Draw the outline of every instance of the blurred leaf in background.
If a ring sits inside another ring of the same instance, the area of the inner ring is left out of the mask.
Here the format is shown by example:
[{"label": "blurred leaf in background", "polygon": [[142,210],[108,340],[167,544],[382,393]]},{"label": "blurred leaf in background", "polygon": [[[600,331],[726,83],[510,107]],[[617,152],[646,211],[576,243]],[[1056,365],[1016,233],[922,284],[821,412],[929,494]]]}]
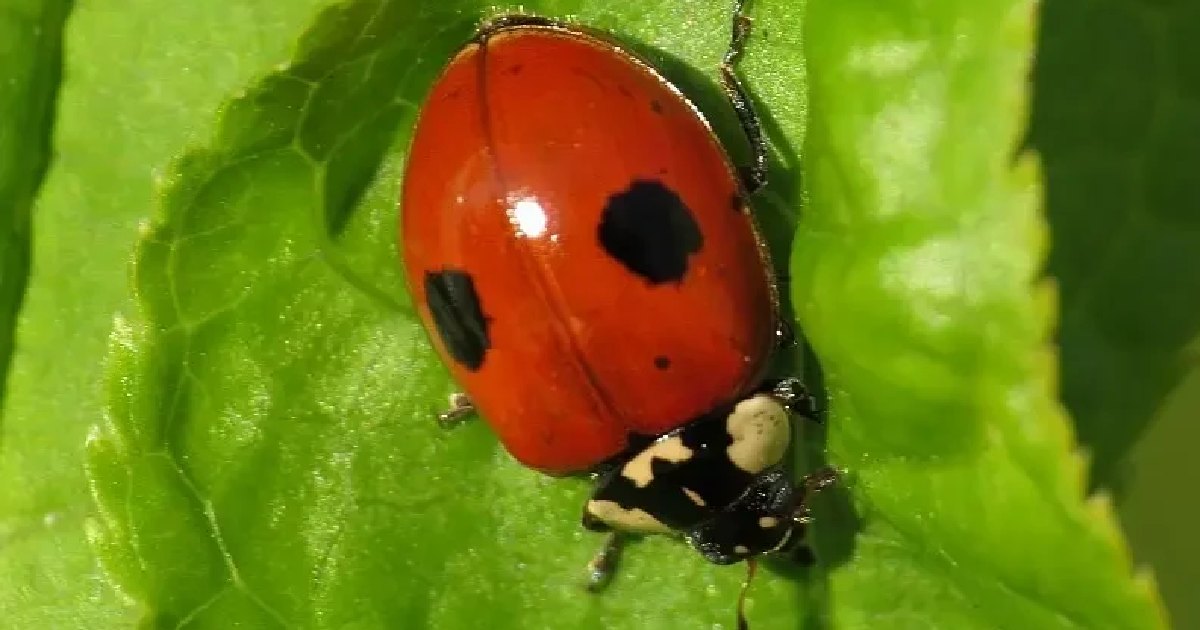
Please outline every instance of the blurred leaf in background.
[{"label": "blurred leaf in background", "polygon": [[[1059,333],[1063,398],[1074,416],[1080,440],[1091,456],[1093,486],[1115,488],[1137,558],[1154,566],[1177,628],[1200,627],[1200,601],[1193,595],[1200,580],[1200,549],[1194,537],[1200,517],[1185,480],[1200,479],[1200,463],[1187,450],[1200,439],[1200,385],[1195,341],[1200,333],[1200,112],[1200,3],[1168,0],[1096,0],[1091,2],[1045,1],[1036,64],[1030,143],[1042,156],[1045,167],[1047,210],[1054,237],[1048,269],[1061,288]],[[1145,444],[1133,450],[1146,432]]]},{"label": "blurred leaf in background", "polygon": [[1200,332],[1200,79],[1200,3],[1150,0],[1098,0],[1086,3],[1046,1],[1035,74],[1035,94],[1030,140],[1045,162],[1048,214],[1055,237],[1048,270],[1060,286],[1063,397],[1076,418],[1080,439],[1092,452],[1094,485],[1120,488],[1123,459],[1167,396],[1196,361],[1183,350]]},{"label": "blurred leaf in background", "polygon": [[[81,467],[82,437],[101,406],[92,404],[90,418],[73,414],[54,415],[46,402],[63,394],[54,379],[48,380],[41,392],[31,397],[23,369],[38,347],[23,335],[18,339],[14,373],[8,378],[18,323],[30,323],[45,295],[34,288],[28,301],[24,299],[30,272],[31,230],[41,251],[52,248],[53,230],[43,234],[41,216],[36,217],[38,229],[32,231],[34,202],[50,160],[62,66],[64,25],[73,3],[66,0],[0,0],[0,214],[4,223],[0,233],[0,386],[5,412],[0,421],[0,561],[0,622],[7,627],[85,627],[93,623],[112,626],[123,607],[97,570],[95,560],[82,535],[82,515],[91,510]],[[71,348],[45,350],[40,357],[57,370]],[[97,325],[95,333],[103,336],[104,312],[89,312],[87,303],[77,311],[90,314]],[[110,261],[118,266],[127,255],[122,251]],[[66,436],[62,429],[73,422],[77,430]],[[90,377],[93,388],[99,372],[94,365]],[[66,317],[57,323],[75,325],[75,317]],[[29,415],[18,416],[16,410],[25,405]],[[39,257],[35,267],[45,269]],[[115,286],[114,296],[125,290]]]},{"label": "blurred leaf in background", "polygon": [[50,160],[52,131],[62,64],[62,43],[63,27],[71,6],[71,1],[5,0],[0,9],[0,65],[3,79],[0,83],[0,209],[4,221],[0,236],[0,392],[5,382],[13,349],[13,334],[29,275],[31,213],[37,193]]},{"label": "blurred leaf in background", "polygon": [[[36,260],[5,412],[2,518],[0,617],[24,627],[130,627],[139,616],[152,627],[476,627],[483,610],[496,627],[704,627],[729,624],[741,569],[708,566],[679,543],[654,538],[633,545],[614,588],[599,598],[579,593],[580,570],[598,541],[575,527],[587,484],[546,479],[513,464],[482,423],[443,435],[429,420],[452,386],[413,320],[395,261],[395,197],[408,128],[435,73],[487,8],[480,3],[350,1],[320,11],[316,0],[278,8],[237,1],[215,9],[136,2],[115,8],[81,7],[71,22],[55,166],[38,205]],[[754,628],[835,627],[1163,627],[1151,586],[1134,578],[1106,502],[1084,500],[1084,469],[1054,399],[1053,300],[1035,282],[1044,253],[1036,164],[1016,155],[1030,95],[1023,86],[1033,50],[1032,4],[1013,0],[961,1],[930,7],[822,0],[802,4],[758,0],[755,35],[743,69],[764,108],[775,149],[773,186],[758,201],[778,260],[791,259],[793,303],[825,371],[832,407],[827,434],[809,437],[809,450],[849,469],[846,488],[818,506],[817,570],[774,569],[754,584],[750,614]],[[526,7],[614,31],[658,62],[698,101],[736,151],[736,140],[711,73],[728,37],[728,3],[686,0],[634,8],[572,0]],[[1040,45],[1049,50],[1075,26],[1066,0],[1050,3]],[[89,425],[100,425],[86,456],[98,513],[87,506],[81,448]],[[1038,64],[1038,88],[1078,72],[1071,62]],[[131,301],[125,271],[139,219],[154,216],[138,241]],[[1053,151],[1046,154],[1050,217],[1058,230],[1055,164]],[[83,521],[91,512],[90,538],[105,573],[83,546]],[[292,62],[268,73],[302,30]],[[1055,235],[1054,262],[1076,235]],[[1034,103],[1053,112],[1056,91]],[[106,358],[103,341],[119,311]]]}]

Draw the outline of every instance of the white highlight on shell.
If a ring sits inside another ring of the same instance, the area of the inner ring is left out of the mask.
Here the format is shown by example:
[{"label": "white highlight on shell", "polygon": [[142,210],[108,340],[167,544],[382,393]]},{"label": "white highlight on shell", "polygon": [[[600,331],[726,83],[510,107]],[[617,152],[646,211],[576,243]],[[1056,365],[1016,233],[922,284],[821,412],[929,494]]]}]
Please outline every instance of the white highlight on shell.
[{"label": "white highlight on shell", "polygon": [[526,198],[518,201],[514,204],[512,211],[512,220],[522,235],[531,238],[541,237],[547,230],[548,221],[546,213],[540,204],[535,200]]}]

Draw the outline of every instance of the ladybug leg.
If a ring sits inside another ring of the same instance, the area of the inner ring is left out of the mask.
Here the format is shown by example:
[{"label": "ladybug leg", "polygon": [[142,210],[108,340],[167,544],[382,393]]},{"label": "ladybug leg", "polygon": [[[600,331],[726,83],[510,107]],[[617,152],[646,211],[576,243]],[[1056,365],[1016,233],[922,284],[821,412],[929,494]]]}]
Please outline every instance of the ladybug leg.
[{"label": "ladybug leg", "polygon": [[810,566],[815,563],[816,559],[803,534],[813,521],[809,504],[810,497],[815,494],[836,484],[840,478],[837,470],[831,467],[823,467],[801,478],[796,496],[797,503],[791,514],[791,520],[794,525],[793,533],[786,542],[774,551],[789,557],[799,565]]},{"label": "ladybug leg", "polygon": [[463,422],[471,415],[475,413],[475,408],[469,397],[465,393],[457,392],[450,395],[448,399],[449,407],[448,409],[438,414],[438,423],[443,428],[452,428]]},{"label": "ladybug leg", "polygon": [[792,517],[793,521],[799,525],[809,525],[812,521],[808,499],[813,495],[836,484],[840,478],[837,470],[831,467],[823,467],[807,475],[801,479],[800,485],[802,489],[800,496],[800,502],[794,511]]},{"label": "ladybug leg", "polygon": [[745,0],[735,0],[733,15],[731,40],[719,67],[719,77],[722,88],[736,115],[753,153],[752,161],[750,165],[739,170],[746,193],[753,194],[765,186],[768,172],[767,149],[759,118],[755,110],[748,91],[735,72],[735,66],[742,53],[751,30],[751,20],[744,12]]},{"label": "ladybug leg", "polygon": [[789,348],[796,345],[797,339],[794,326],[785,319],[781,317],[777,323],[775,335],[776,337],[776,343],[778,348]]},{"label": "ladybug leg", "polygon": [[[596,471],[596,487],[591,498],[585,503],[580,524],[589,531],[606,534],[605,542],[587,566],[586,587],[590,592],[598,592],[607,586],[614,574],[623,548],[630,537],[649,533],[672,534],[675,530],[659,520],[655,514],[657,503],[646,503],[653,499],[645,494],[654,492],[638,488],[630,477],[627,469],[630,459],[620,458],[606,463]],[[653,458],[653,442],[638,453],[648,461]]]},{"label": "ladybug leg", "polygon": [[602,547],[587,565],[586,586],[587,590],[594,593],[603,590],[611,581],[616,569],[622,549],[627,538],[623,533],[614,530],[609,532]]},{"label": "ladybug leg", "polygon": [[811,395],[800,379],[792,377],[782,379],[768,380],[761,385],[760,390],[779,401],[788,411],[812,420],[818,420],[818,411],[815,398]]},{"label": "ladybug leg", "polygon": [[[617,565],[624,541],[624,535],[590,511],[590,503],[585,506],[580,524],[587,530],[606,534],[604,543],[586,566],[585,588],[592,593],[600,592],[610,583],[615,573]],[[599,472],[596,476],[601,480],[598,484],[602,487],[607,479],[617,472],[616,468],[611,467]]]}]

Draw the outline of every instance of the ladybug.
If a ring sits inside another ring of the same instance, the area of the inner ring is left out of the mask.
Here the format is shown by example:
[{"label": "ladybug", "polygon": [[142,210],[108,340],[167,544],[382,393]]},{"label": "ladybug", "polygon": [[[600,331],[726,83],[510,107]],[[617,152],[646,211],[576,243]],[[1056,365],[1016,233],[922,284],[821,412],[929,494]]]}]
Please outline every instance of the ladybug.
[{"label": "ladybug", "polygon": [[616,558],[621,532],[680,534],[710,562],[725,564],[799,546],[808,517],[806,497],[836,479],[828,468],[795,483],[783,465],[792,437],[790,413],[804,410],[810,402],[798,380],[764,381],[781,324],[771,265],[746,199],[766,181],[766,153],[756,117],[733,68],[750,24],[737,7],[732,45],[721,66],[721,82],[756,153],[752,167],[736,169],[700,111],[650,63],[597,32],[555,20],[525,15],[504,15],[484,23],[441,72],[418,115],[402,184],[400,236],[407,280],[420,316],[435,346],[466,393],[456,394],[442,419],[447,425],[478,411],[514,457],[528,467],[553,475],[593,473],[598,485],[582,511],[585,528],[613,533],[591,567],[591,584],[603,585]]}]

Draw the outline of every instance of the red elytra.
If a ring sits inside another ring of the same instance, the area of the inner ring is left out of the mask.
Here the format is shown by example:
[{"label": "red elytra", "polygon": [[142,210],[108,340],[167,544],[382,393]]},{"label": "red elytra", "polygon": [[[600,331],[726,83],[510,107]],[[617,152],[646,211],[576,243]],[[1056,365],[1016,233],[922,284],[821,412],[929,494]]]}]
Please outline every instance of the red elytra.
[{"label": "red elytra", "polygon": [[775,293],[762,244],[745,204],[735,168],[697,108],[649,64],[600,36],[558,24],[520,23],[484,31],[452,59],[430,91],[413,134],[402,188],[401,248],[409,284],[420,316],[453,374],[511,454],[525,465],[556,475],[587,470],[625,450],[631,434],[658,436],[745,394],[759,384],[773,347],[776,324]]}]

